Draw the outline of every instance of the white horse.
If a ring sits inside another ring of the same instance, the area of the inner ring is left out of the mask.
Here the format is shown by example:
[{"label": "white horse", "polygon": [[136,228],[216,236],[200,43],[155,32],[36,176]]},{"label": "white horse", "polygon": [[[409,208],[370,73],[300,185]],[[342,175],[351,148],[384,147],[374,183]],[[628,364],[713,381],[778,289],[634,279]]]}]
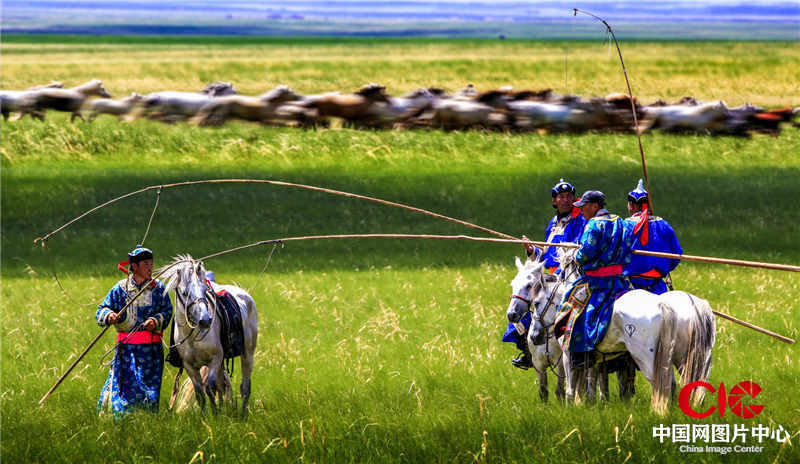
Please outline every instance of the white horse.
[{"label": "white horse", "polygon": [[421,88],[402,97],[389,97],[389,103],[377,102],[369,108],[367,125],[374,127],[383,127],[390,128],[395,124],[402,123],[417,117],[426,111],[432,109],[436,98],[428,89]]},{"label": "white horse", "polygon": [[562,401],[565,397],[565,368],[568,364],[560,345],[552,330],[556,310],[560,302],[560,295],[557,299],[555,289],[560,284],[555,276],[544,273],[544,262],[528,260],[524,264],[516,257],[515,262],[518,272],[511,282],[512,294],[507,311],[507,319],[516,326],[527,312],[532,311],[531,331],[534,326],[541,327],[535,337],[528,336],[533,332],[519,334],[525,337],[532,356],[533,366],[537,373],[539,381],[539,396],[545,402],[548,398],[548,379],[547,370],[551,369],[557,378],[556,397]]},{"label": "white horse", "polygon": [[696,132],[713,132],[725,131],[730,114],[727,104],[723,101],[715,101],[693,106],[677,105],[642,107],[643,118],[640,120],[639,129],[642,132],[652,129],[658,129],[669,132],[679,132],[683,131]]},{"label": "white horse", "polygon": [[[10,113],[21,111],[21,104],[27,97],[33,93],[46,88],[63,88],[63,83],[54,81],[49,84],[32,87],[28,89],[20,91],[8,90],[0,90],[0,111],[5,121],[8,120]],[[40,120],[44,120],[44,114],[40,112],[35,113],[31,113],[31,116]],[[23,113],[19,119],[28,113]]]},{"label": "white horse", "polygon": [[191,124],[202,125],[222,125],[226,120],[235,118],[250,121],[266,123],[275,117],[277,108],[288,101],[296,101],[303,98],[286,85],[279,85],[273,89],[256,97],[237,95],[232,95],[213,98],[200,109],[190,121]]},{"label": "white horse", "polygon": [[[671,396],[674,380],[673,365],[677,368],[681,378],[680,386],[696,381],[707,381],[710,373],[713,347],[715,340],[715,323],[712,310],[707,301],[686,292],[672,291],[658,296],[643,290],[632,290],[616,300],[606,336],[596,345],[596,351],[604,356],[627,351],[653,388],[652,405],[657,412],[665,412]],[[560,248],[558,253],[564,277],[563,284],[571,277],[579,275],[579,265],[575,259],[576,249]],[[568,396],[577,386],[579,394],[586,384],[583,380],[589,374],[586,369],[569,369]],[[695,404],[701,402],[705,391],[697,388],[694,393]]]},{"label": "white horse", "polygon": [[81,107],[88,98],[94,96],[106,98],[111,98],[111,94],[105,89],[101,80],[94,79],[81,85],[67,89],[59,88],[43,88],[25,95],[19,103],[18,109],[20,113],[14,120],[21,119],[25,114],[42,115],[42,119],[45,110],[50,109],[71,113],[70,121],[76,118],[84,119],[80,112]]},{"label": "white horse", "polygon": [[107,114],[116,116],[123,121],[123,117],[132,111],[133,109],[144,97],[134,91],[130,96],[117,100],[105,98],[100,98],[88,100],[84,103],[81,109],[82,112],[89,112],[88,121],[91,122],[102,114]]},{"label": "white horse", "polygon": [[[215,394],[219,395],[220,402],[233,389],[223,367],[224,355],[221,340],[221,323],[216,314],[216,303],[215,292],[224,290],[234,297],[241,312],[244,332],[244,349],[241,359],[242,382],[240,389],[242,400],[242,416],[247,417],[249,397],[251,390],[251,377],[258,334],[256,305],[252,297],[244,290],[234,285],[217,285],[206,280],[206,272],[201,261],[194,260],[190,255],[177,256],[172,263],[162,268],[164,279],[168,280],[167,290],[175,290],[174,339],[185,370],[191,379],[196,398],[202,409],[205,405],[205,395],[209,397],[213,410],[217,411]],[[200,371],[205,365],[208,369],[208,375],[205,383]]]}]

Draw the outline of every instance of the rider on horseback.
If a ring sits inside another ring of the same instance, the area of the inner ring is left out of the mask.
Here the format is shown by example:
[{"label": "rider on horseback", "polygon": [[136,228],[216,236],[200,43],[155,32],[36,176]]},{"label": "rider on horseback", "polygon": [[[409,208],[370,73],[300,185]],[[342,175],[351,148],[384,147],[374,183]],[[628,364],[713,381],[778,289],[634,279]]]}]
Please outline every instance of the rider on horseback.
[{"label": "rider on horseback", "polygon": [[[684,253],[671,225],[660,217],[651,215],[649,209],[649,196],[640,178],[637,188],[628,194],[628,209],[631,216],[625,220],[634,225],[635,240],[633,246],[633,250],[641,250],[679,254]],[[663,280],[681,262],[676,259],[639,255],[632,255],[630,264],[625,268],[624,273],[629,279],[634,288],[643,289],[656,294],[662,294],[668,291],[668,286]]]},{"label": "rider on horseback", "polygon": [[[551,189],[552,207],[557,210],[557,214],[552,217],[545,230],[545,241],[553,243],[577,242],[581,236],[586,221],[582,216],[579,209],[573,206],[576,190],[574,186],[562,179]],[[528,348],[526,339],[532,316],[528,313],[519,323],[522,327],[518,327],[510,323],[501,341],[515,343],[522,353],[511,361],[513,366],[523,369],[528,369],[533,365],[531,354]],[[557,247],[546,247],[540,259],[544,261],[547,272],[551,274],[560,274],[560,269],[557,259]],[[526,244],[525,248],[529,257],[533,256],[536,251],[532,244]],[[528,239],[524,234],[523,239]]]},{"label": "rider on horseback", "polygon": [[611,316],[614,301],[618,295],[630,289],[630,284],[622,275],[624,266],[630,263],[633,240],[633,224],[605,210],[605,196],[601,191],[589,190],[573,205],[580,208],[584,218],[588,221],[580,240],[580,247],[575,256],[576,261],[582,266],[584,275],[575,280],[565,294],[555,319],[556,334],[565,333],[564,349],[569,351],[573,367],[588,366],[593,363],[595,346],[605,335]]}]

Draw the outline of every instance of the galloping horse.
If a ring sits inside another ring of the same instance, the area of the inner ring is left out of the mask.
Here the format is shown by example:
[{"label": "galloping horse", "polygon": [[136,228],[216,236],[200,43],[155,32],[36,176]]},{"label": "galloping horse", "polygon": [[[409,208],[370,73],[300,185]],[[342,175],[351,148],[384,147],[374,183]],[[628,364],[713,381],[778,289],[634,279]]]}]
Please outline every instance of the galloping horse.
[{"label": "galloping horse", "polygon": [[111,94],[105,89],[101,80],[94,79],[79,86],[66,89],[56,88],[46,88],[38,90],[29,94],[22,99],[19,109],[21,113],[16,119],[20,119],[27,113],[32,114],[43,113],[44,110],[49,109],[71,113],[71,122],[76,118],[84,119],[80,112],[81,107],[88,97],[93,96],[97,96],[107,98],[111,98]]},{"label": "galloping horse", "polygon": [[362,87],[356,92],[352,94],[346,94],[330,93],[318,95],[313,98],[308,97],[296,104],[301,107],[315,110],[317,118],[324,120],[329,117],[335,117],[343,119],[349,122],[360,122],[369,116],[369,108],[377,102],[390,103],[389,97],[385,91],[385,87],[375,83],[371,83]]},{"label": "galloping horse", "polygon": [[251,97],[238,95],[226,96],[214,98],[200,108],[196,116],[191,119],[191,123],[199,125],[219,125],[231,118],[236,118],[251,121],[266,123],[276,115],[276,109],[284,103],[299,100],[303,98],[286,85],[281,85],[257,97]]},{"label": "galloping horse", "polygon": [[[247,417],[249,396],[251,391],[251,377],[258,332],[257,325],[257,310],[254,300],[245,290],[233,285],[216,285],[206,280],[206,272],[201,261],[195,260],[189,255],[175,257],[172,263],[161,269],[162,275],[167,281],[167,291],[175,289],[174,339],[183,364],[192,382],[196,398],[202,409],[205,405],[205,395],[209,397],[213,410],[217,411],[215,394],[219,395],[221,401],[232,388],[229,380],[223,369],[224,354],[221,339],[221,322],[216,313],[216,301],[215,292],[222,290],[233,296],[241,313],[244,336],[244,348],[241,358],[242,381],[240,391],[242,398],[242,416]],[[204,383],[200,371],[203,366],[208,366],[208,376]]]},{"label": "galloping horse", "polygon": [[[63,88],[63,83],[54,81],[49,84],[32,87],[22,91],[6,90],[0,90],[0,111],[5,121],[8,120],[10,113],[20,111],[22,107],[21,104],[25,99],[33,93],[46,88]],[[43,113],[31,113],[31,117],[41,120],[45,119]],[[28,113],[23,113],[17,120],[23,117]]]}]

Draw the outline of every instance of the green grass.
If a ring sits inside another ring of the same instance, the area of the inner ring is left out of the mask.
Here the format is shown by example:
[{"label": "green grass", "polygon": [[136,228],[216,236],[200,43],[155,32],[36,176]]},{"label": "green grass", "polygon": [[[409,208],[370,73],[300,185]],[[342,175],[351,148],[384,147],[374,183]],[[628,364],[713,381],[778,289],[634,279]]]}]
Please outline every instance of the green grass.
[{"label": "green grass", "polygon": [[[329,187],[415,205],[515,235],[540,236],[551,213],[547,192],[560,176],[573,181],[579,189],[598,188],[608,194],[611,210],[622,214],[626,195],[641,174],[635,138],[623,135],[544,136],[477,132],[298,130],[230,124],[216,130],[142,122],[124,125],[110,119],[72,126],[64,115],[49,114],[46,124],[25,120],[3,125],[2,198],[2,436],[0,456],[6,462],[209,462],[213,461],[420,462],[717,462],[716,454],[681,454],[677,446],[652,439],[652,427],[662,423],[727,423],[800,429],[800,401],[794,395],[800,376],[796,348],[719,319],[711,382],[729,386],[749,378],[765,388],[757,400],[766,407],[758,419],[721,418],[691,421],[675,406],[664,419],[649,412],[649,386],[640,376],[635,401],[590,407],[540,403],[534,374],[511,368],[512,346],[500,343],[517,246],[435,241],[354,240],[291,243],[277,251],[263,274],[269,246],[207,261],[221,282],[235,282],[250,290],[259,305],[260,333],[250,419],[243,423],[232,415],[171,414],[165,410],[174,369],[166,369],[160,415],[138,414],[118,423],[97,419],[93,409],[107,371],[99,358],[112,344],[107,335],[42,408],[35,404],[96,333],[93,308],[119,276],[114,265],[142,237],[156,197],[152,192],[107,207],[51,238],[44,254],[32,241],[99,203],[144,186],[183,180],[228,177],[270,178]],[[746,139],[648,135],[643,138],[656,210],[673,224],[687,253],[797,264],[800,260],[793,200],[798,194],[800,132],[787,128],[781,136]],[[471,233],[461,227],[408,212],[319,193],[252,184],[199,186],[164,191],[147,243],[157,252],[157,265],[179,252],[200,256],[237,245],[284,236],[336,233]],[[452,50],[464,71],[449,71],[440,81],[453,90],[471,77],[480,88],[508,82],[520,88],[528,83],[505,68],[515,47],[559,50],[558,44],[512,44],[508,51],[479,41],[458,52],[460,42],[410,43],[304,43],[295,67],[284,64],[282,79],[307,83],[301,90],[354,86],[388,76],[397,91],[409,89],[448,69]],[[245,45],[219,44],[228,61],[196,62],[208,49],[191,43],[179,51],[140,44],[143,63],[120,69],[129,45],[113,44],[96,52],[101,64],[87,69],[73,64],[73,53],[47,50],[4,58],[4,79],[18,87],[52,79],[81,81],[101,74],[111,92],[198,87],[197,73],[218,68],[222,79],[230,61],[241,85],[252,90],[267,86],[261,66],[247,66]],[[653,78],[632,81],[643,95],[661,95],[660,76],[669,76],[701,99],[742,91],[720,75],[718,88],[703,87],[709,69],[732,77],[734,62],[760,95],[754,103],[796,99],[783,77],[796,73],[797,49],[777,46],[765,57],[738,53],[757,49],[753,43],[630,46],[633,68],[653,70]],[[795,274],[686,262],[673,274],[678,287],[708,299],[714,308],[797,339],[798,278]],[[790,448],[769,442],[756,461],[798,462],[797,436]],[[620,81],[619,76],[575,77],[577,86],[585,89]],[[164,57],[184,55],[191,73],[173,73]],[[266,46],[272,57],[291,56],[297,49],[282,42]],[[698,64],[682,66],[667,50],[695,56]],[[392,52],[406,56],[415,66],[394,64]],[[754,455],[732,454],[725,461],[752,462]],[[51,275],[55,271],[67,291],[64,295]],[[754,62],[768,66],[761,81]],[[26,63],[39,63],[29,75],[22,72]],[[313,77],[322,68],[331,79]]]}]

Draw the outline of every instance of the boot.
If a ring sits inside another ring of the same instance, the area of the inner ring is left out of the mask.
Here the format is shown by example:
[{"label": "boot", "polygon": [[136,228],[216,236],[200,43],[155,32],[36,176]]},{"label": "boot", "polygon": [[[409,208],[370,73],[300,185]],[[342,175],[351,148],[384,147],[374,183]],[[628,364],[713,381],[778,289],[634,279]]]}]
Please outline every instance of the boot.
[{"label": "boot", "polygon": [[514,367],[526,370],[533,367],[532,358],[531,354],[527,351],[523,351],[515,358],[510,361]]}]

